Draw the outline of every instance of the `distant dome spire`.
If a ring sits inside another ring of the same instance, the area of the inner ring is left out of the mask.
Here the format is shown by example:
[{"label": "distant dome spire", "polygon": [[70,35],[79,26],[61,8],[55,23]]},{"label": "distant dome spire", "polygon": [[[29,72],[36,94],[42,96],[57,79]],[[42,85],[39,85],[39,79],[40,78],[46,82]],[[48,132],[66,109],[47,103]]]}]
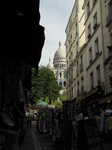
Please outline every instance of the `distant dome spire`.
[{"label": "distant dome spire", "polygon": [[51,61],[51,58],[49,58],[49,62],[47,66],[47,68],[51,69],[51,71],[54,67]]},{"label": "distant dome spire", "polygon": [[51,58],[49,58],[49,64],[51,62]]},{"label": "distant dome spire", "polygon": [[59,48],[61,48],[61,39],[59,42]]}]

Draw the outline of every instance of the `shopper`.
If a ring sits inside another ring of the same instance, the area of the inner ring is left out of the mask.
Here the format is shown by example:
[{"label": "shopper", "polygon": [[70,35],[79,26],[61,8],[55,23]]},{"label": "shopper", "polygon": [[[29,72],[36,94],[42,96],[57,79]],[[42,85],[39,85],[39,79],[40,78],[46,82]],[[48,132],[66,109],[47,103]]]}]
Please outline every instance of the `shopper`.
[{"label": "shopper", "polygon": [[105,125],[105,134],[107,135],[107,139],[110,140],[112,140],[112,113],[110,113],[110,115],[107,119]]},{"label": "shopper", "polygon": [[32,115],[30,111],[27,116],[27,118],[28,128],[31,128],[32,119]]}]

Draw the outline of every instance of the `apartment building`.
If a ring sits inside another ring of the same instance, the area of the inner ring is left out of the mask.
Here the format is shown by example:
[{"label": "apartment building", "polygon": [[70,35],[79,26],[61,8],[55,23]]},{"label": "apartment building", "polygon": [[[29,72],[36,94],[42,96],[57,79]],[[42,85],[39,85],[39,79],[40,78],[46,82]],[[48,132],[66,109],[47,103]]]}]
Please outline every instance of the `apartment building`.
[{"label": "apartment building", "polygon": [[101,103],[107,102],[107,100],[106,96],[109,95],[109,99],[110,98],[112,90],[112,58],[111,54],[112,48],[112,22],[111,24],[112,18],[112,12],[111,14],[112,6],[112,0],[92,0],[94,1],[88,0],[84,0],[82,3],[82,0],[76,0],[71,14],[66,28],[66,40],[65,44],[66,48],[67,70],[67,96],[68,100],[75,100],[76,105],[80,104],[78,103],[83,103],[93,108],[94,108],[99,104],[103,104]]},{"label": "apartment building", "polygon": [[69,19],[65,32],[66,32],[66,40],[65,44],[66,48],[66,52],[67,70],[66,76],[67,78],[67,99],[69,100],[73,100],[82,93],[84,92],[84,82],[85,74],[83,70],[85,70],[84,67],[85,61],[84,57],[85,53],[85,36],[84,19],[84,10],[82,10],[82,5],[84,1],[85,0],[76,0],[72,10],[72,12]]},{"label": "apartment building", "polygon": [[103,31],[102,29],[104,39],[103,40],[104,59],[104,63],[105,75],[105,95],[101,98],[99,102],[100,104],[105,103],[107,103],[109,105],[110,102],[112,102],[112,0],[103,0],[105,1],[101,1],[102,9],[102,27]]}]

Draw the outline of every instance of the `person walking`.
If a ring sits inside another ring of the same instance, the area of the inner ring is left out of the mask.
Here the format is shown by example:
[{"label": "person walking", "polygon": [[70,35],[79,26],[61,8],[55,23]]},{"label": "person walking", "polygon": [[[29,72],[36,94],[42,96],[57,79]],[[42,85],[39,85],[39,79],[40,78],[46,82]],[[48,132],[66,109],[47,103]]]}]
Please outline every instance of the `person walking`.
[{"label": "person walking", "polygon": [[112,113],[110,113],[110,116],[106,119],[105,128],[105,133],[107,136],[107,140],[109,140],[107,141],[112,140]]},{"label": "person walking", "polygon": [[28,128],[31,128],[32,119],[32,115],[31,112],[28,112],[27,118]]}]

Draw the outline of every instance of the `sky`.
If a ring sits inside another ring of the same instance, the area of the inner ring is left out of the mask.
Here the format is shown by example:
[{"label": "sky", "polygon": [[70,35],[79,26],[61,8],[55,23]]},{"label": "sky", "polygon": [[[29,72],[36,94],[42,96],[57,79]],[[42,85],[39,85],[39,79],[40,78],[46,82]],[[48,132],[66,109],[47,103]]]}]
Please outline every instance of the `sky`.
[{"label": "sky", "polygon": [[49,59],[50,57],[52,64],[55,52],[58,50],[59,46],[59,41],[61,41],[63,51],[64,49],[65,51],[65,45],[66,35],[65,30],[67,26],[67,24],[69,20],[70,15],[72,11],[75,0],[40,0],[40,7],[39,9],[41,17],[40,20],[40,26],[41,24],[44,28],[45,26],[45,42],[42,51],[41,60],[40,58],[39,66],[47,66],[47,64],[49,63]]}]

